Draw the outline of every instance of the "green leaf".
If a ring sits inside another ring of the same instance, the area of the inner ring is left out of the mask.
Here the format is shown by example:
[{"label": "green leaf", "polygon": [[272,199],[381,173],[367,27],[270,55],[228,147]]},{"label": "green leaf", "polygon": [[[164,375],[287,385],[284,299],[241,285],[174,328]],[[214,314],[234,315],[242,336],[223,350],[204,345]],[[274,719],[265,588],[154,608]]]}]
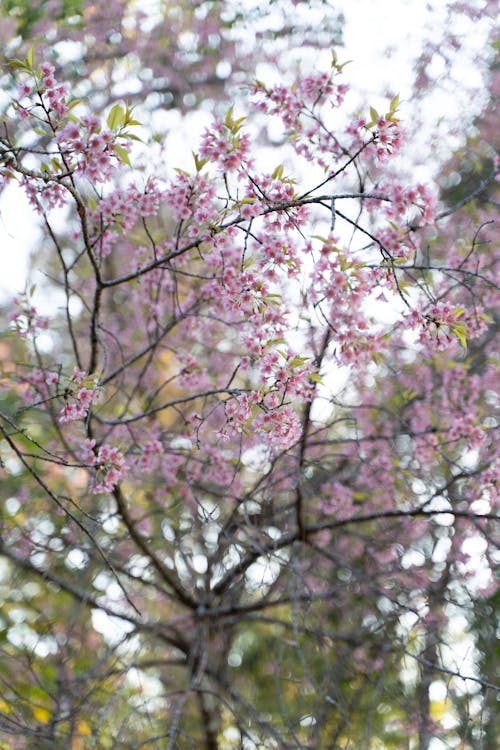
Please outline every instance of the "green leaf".
[{"label": "green leaf", "polygon": [[205,164],[208,162],[208,159],[204,159],[199,157],[195,152],[192,152],[197,172],[200,172]]},{"label": "green leaf", "polygon": [[25,70],[30,68],[29,67],[26,62],[27,61],[22,61],[16,58],[17,59],[12,59],[8,61],[8,65],[11,67],[23,69]]},{"label": "green leaf", "polygon": [[121,105],[115,104],[111,109],[108,115],[107,120],[107,124],[110,130],[116,130],[122,126],[125,122],[125,111]]},{"label": "green leaf", "polygon": [[233,122],[232,116],[234,107],[234,105],[231,105],[231,106],[228,110],[225,117],[224,123],[228,129],[231,129]]},{"label": "green leaf", "polygon": [[351,62],[353,61],[349,60],[341,64],[338,63],[338,59],[337,54],[333,49],[332,53],[331,64],[331,68],[337,70],[338,72],[342,71],[343,68]]},{"label": "green leaf", "polygon": [[115,143],[113,147],[116,154],[122,162],[129,166],[132,166],[130,160],[128,152],[124,147],[116,144]]},{"label": "green leaf", "polygon": [[302,367],[305,363],[309,361],[310,357],[305,357],[295,356],[290,363],[290,367],[295,368]]},{"label": "green leaf", "polygon": [[467,338],[466,336],[467,330],[465,325],[460,323],[453,326],[451,330],[452,330],[454,334],[457,338],[462,346],[466,351],[467,347]]},{"label": "green leaf", "polygon": [[81,98],[74,98],[68,105],[68,110],[71,110],[83,101],[85,101]]},{"label": "green leaf", "polygon": [[121,131],[120,136],[129,140],[133,140],[137,142],[143,143],[145,141],[138,136],[127,131]]},{"label": "green leaf", "polygon": [[228,130],[230,130],[233,134],[237,134],[246,118],[244,117],[240,118],[237,120],[233,120],[233,113],[234,105],[232,105],[227,112],[225,117],[224,124]]},{"label": "green leaf", "polygon": [[246,270],[254,265],[255,261],[254,256],[250,255],[251,256],[246,256],[243,265],[244,270]]},{"label": "green leaf", "polygon": [[30,67],[28,68],[33,69],[34,65],[34,46],[32,45],[29,50],[26,59],[26,64]]},{"label": "green leaf", "polygon": [[125,125],[130,126],[138,126],[142,124],[138,121],[132,118],[133,110],[134,112],[134,107],[130,108],[126,105],[125,114]]},{"label": "green leaf", "polygon": [[494,321],[493,317],[490,315],[486,313],[482,313],[479,317],[480,319],[489,324],[493,323]]},{"label": "green leaf", "polygon": [[275,169],[271,175],[272,179],[280,179],[280,181],[283,176],[284,168],[282,164],[279,164]]}]

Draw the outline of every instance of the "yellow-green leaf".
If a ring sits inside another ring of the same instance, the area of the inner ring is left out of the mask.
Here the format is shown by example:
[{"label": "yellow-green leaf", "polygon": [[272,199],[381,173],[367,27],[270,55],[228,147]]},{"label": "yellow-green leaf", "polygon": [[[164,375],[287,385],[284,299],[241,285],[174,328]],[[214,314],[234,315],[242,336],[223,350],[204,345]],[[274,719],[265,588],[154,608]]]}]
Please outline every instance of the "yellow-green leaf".
[{"label": "yellow-green leaf", "polygon": [[390,107],[390,112],[393,113],[395,112],[398,106],[399,102],[399,95],[397,95],[391,100]]},{"label": "yellow-green leaf", "polygon": [[116,130],[120,127],[125,123],[125,111],[121,105],[115,104],[111,109],[108,115],[107,119],[107,123],[108,127],[112,130]]},{"label": "yellow-green leaf", "polygon": [[228,110],[226,114],[224,123],[228,129],[231,129],[233,123],[233,119],[232,118],[234,106],[232,105]]},{"label": "yellow-green leaf", "polygon": [[283,176],[284,168],[282,164],[279,164],[275,169],[272,174],[272,179],[281,179]]},{"label": "yellow-green leaf", "polygon": [[26,59],[27,66],[28,65],[32,70],[34,66],[34,46],[32,45],[28,51]]},{"label": "yellow-green leaf", "polygon": [[309,359],[310,358],[306,357],[295,356],[290,363],[291,367],[294,368],[300,367],[304,365]]},{"label": "yellow-green leaf", "polygon": [[8,65],[11,67],[25,69],[29,68],[26,61],[22,61],[16,58],[9,60]]},{"label": "yellow-green leaf", "polygon": [[462,324],[457,324],[452,327],[452,330],[455,335],[464,349],[466,350],[467,348],[466,327]]},{"label": "yellow-green leaf", "polygon": [[208,161],[208,159],[204,159],[199,157],[195,152],[192,152],[197,172],[200,172],[203,167]]},{"label": "yellow-green leaf", "polygon": [[114,144],[114,148],[115,152],[119,158],[122,162],[129,166],[131,166],[131,164],[128,152],[124,147],[116,144]]}]

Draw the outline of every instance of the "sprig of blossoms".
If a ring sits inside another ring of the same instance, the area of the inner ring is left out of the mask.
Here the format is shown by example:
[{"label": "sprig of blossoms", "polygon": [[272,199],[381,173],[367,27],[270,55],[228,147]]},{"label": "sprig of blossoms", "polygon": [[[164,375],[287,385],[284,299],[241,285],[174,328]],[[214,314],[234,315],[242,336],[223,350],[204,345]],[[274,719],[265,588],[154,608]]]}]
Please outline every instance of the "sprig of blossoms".
[{"label": "sprig of blossoms", "polygon": [[468,311],[461,307],[455,307],[450,304],[440,301],[435,303],[427,310],[423,312],[413,309],[408,318],[410,328],[419,329],[419,341],[437,351],[443,351],[455,345],[457,341],[465,348],[468,338],[480,336],[486,329],[486,316],[482,315],[479,307],[475,315],[471,316]]},{"label": "sprig of blossoms", "polygon": [[41,332],[48,329],[48,320],[44,316],[40,315],[36,307],[31,303],[29,294],[24,294],[14,297],[13,302],[16,308],[8,313],[8,318],[9,322],[13,323],[17,332],[20,337],[25,338],[29,336],[35,337]]},{"label": "sprig of blossoms", "polygon": [[252,163],[250,156],[250,138],[248,134],[240,132],[245,118],[233,120],[232,107],[226,115],[225,119],[216,121],[211,128],[205,130],[201,142],[200,153],[203,158],[218,165],[223,172],[236,171],[247,172]]},{"label": "sprig of blossoms", "polygon": [[95,439],[85,439],[84,448],[82,455],[82,459],[86,465],[93,468],[96,473],[91,486],[91,490],[93,494],[99,494],[111,492],[121,479],[125,478],[128,468],[124,456],[118,448],[103,443],[95,452],[95,447],[96,443]]},{"label": "sprig of blossoms", "polygon": [[71,122],[58,133],[57,138],[58,144],[70,166],[93,182],[104,182],[110,179],[114,171],[121,161],[126,158],[120,150],[127,147],[126,143],[121,146],[115,143],[118,135],[101,127],[100,119],[93,115],[83,117],[77,122]]},{"label": "sprig of blossoms", "polygon": [[73,375],[62,394],[64,400],[64,404],[59,416],[59,423],[64,424],[73,421],[85,418],[92,404],[98,397],[100,393],[97,378],[88,379],[86,373],[75,368]]},{"label": "sprig of blossoms", "polygon": [[[25,62],[17,61],[18,67],[22,67],[31,75],[32,83],[25,81],[19,86],[18,93],[19,101],[15,102],[19,116],[24,120],[35,114],[38,107],[42,105],[48,113],[53,112],[62,117],[68,113],[67,96],[67,88],[65,84],[60,84],[54,76],[55,69],[53,65],[46,61],[41,63],[38,68],[34,68],[33,60],[28,58]],[[26,102],[26,98],[30,98],[31,102]]]}]

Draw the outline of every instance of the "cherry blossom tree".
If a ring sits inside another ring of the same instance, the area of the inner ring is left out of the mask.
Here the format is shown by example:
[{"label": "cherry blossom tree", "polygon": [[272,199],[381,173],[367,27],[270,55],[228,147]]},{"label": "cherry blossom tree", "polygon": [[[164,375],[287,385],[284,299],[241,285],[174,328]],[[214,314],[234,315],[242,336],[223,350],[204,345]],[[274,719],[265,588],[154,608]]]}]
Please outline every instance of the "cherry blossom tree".
[{"label": "cherry blossom tree", "polygon": [[[0,179],[23,188],[43,231],[39,257],[47,281],[40,294],[52,296],[51,314],[41,314],[33,286],[16,295],[3,330],[0,426],[3,483],[0,547],[1,748],[142,748],[430,748],[438,738],[451,747],[491,746],[494,679],[480,658],[487,627],[474,627],[472,613],[493,607],[499,477],[496,312],[498,297],[498,244],[491,211],[497,192],[498,162],[489,151],[481,186],[442,203],[434,186],[402,179],[398,163],[407,148],[395,94],[381,111],[348,112],[348,70],[334,53],[329,67],[281,81],[248,81],[246,97],[207,124],[188,165],[142,138],[145,129],[128,98],[117,99],[106,82],[106,99],[95,107],[92,70],[101,69],[86,49],[81,87],[77,69],[66,83],[50,56],[35,47],[10,62],[7,74],[17,87],[1,124]],[[270,122],[282,134],[274,150],[262,144],[261,133]],[[190,20],[207,3],[192,3]],[[31,16],[25,34],[44,19]],[[86,86],[89,98],[73,93]]]}]

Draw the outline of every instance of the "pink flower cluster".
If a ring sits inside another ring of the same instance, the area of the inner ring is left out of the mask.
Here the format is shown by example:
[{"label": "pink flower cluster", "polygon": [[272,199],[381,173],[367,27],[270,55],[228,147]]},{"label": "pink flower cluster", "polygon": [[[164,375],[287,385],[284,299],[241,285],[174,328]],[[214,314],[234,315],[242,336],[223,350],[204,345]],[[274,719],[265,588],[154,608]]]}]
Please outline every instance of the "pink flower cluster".
[{"label": "pink flower cluster", "polygon": [[280,116],[287,127],[296,127],[298,123],[301,110],[302,104],[298,96],[288,87],[282,84],[276,85],[270,88],[266,88],[263,83],[258,82],[254,85],[252,93],[263,97],[257,100],[257,108],[262,112],[269,114],[275,114]]},{"label": "pink flower cluster", "polygon": [[222,282],[223,286],[222,290],[222,303],[230,309],[240,309],[249,314],[258,313],[263,307],[263,303],[269,290],[267,285],[258,274],[252,271],[238,272],[234,267],[230,266],[224,272]]},{"label": "pink flower cluster", "polygon": [[323,71],[318,73],[308,75],[300,82],[299,87],[305,102],[313,106],[327,97],[335,106],[340,106],[343,102],[346,95],[349,90],[349,86],[344,83],[335,84],[330,73]]},{"label": "pink flower cluster", "polygon": [[455,415],[452,425],[448,432],[448,436],[451,441],[463,439],[467,440],[467,445],[469,449],[474,449],[480,446],[486,437],[486,433],[478,423],[477,425],[473,414],[465,414],[463,415]]},{"label": "pink flower cluster", "polygon": [[322,498],[320,502],[320,507],[321,511],[328,515],[335,515],[336,518],[345,518],[351,516],[355,509],[353,497],[354,493],[352,487],[347,487],[338,481],[330,481],[321,485],[321,492]]},{"label": "pink flower cluster", "polygon": [[96,381],[94,379],[91,384],[86,382],[86,374],[82,371],[75,369],[72,377],[63,393],[64,405],[59,416],[59,422],[63,424],[80,419],[85,418],[92,404],[99,396],[99,389]]},{"label": "pink flower cluster", "polygon": [[[427,186],[421,183],[414,186],[405,187],[400,182],[379,185],[378,192],[387,195],[390,200],[384,204],[384,214],[391,222],[406,223],[412,220],[411,212],[417,210],[420,219],[419,225],[426,225],[432,223],[435,219],[437,199],[433,191]],[[368,199],[366,205],[373,212],[380,212],[380,202]]]},{"label": "pink flower cluster", "polygon": [[150,473],[154,471],[158,468],[158,460],[160,456],[164,454],[164,449],[161,442],[156,438],[152,438],[144,441],[141,446],[140,455],[138,458],[133,460],[132,467],[142,473]]},{"label": "pink flower cluster", "polygon": [[288,406],[283,406],[282,408],[266,412],[257,416],[253,423],[257,435],[265,437],[267,443],[272,450],[287,450],[299,441],[302,433],[302,422],[296,413]]},{"label": "pink flower cluster", "polygon": [[306,112],[310,113],[317,105],[323,104],[327,98],[333,105],[338,106],[342,103],[349,88],[345,83],[338,84],[334,83],[332,73],[320,72],[296,81],[292,88],[281,83],[268,88],[262,82],[258,81],[253,86],[252,93],[258,96],[257,107],[260,111],[270,114],[280,116],[286,127],[296,130],[302,130],[301,117]]},{"label": "pink flower cluster", "polygon": [[372,147],[379,161],[384,162],[392,155],[398,152],[402,145],[403,139],[402,132],[398,123],[380,116],[376,124],[376,129],[374,132],[374,143]]},{"label": "pink flower cluster", "polygon": [[[297,197],[293,181],[284,177],[278,177],[268,174],[263,174],[248,180],[246,196],[252,201],[248,214],[243,206],[242,215],[246,218],[251,218],[259,212],[264,210],[271,204],[289,203],[294,201]],[[267,242],[279,240],[275,232],[282,231],[295,231],[297,227],[305,224],[309,216],[308,206],[293,206],[284,211],[271,211],[264,214],[265,230],[260,233],[259,240],[263,242]],[[298,262],[298,253],[295,253],[295,261]]]},{"label": "pink flower cluster", "polygon": [[[25,82],[19,87],[18,94],[21,103],[26,98],[38,94],[42,99],[44,106],[48,113],[55,112],[60,116],[66,115],[68,111],[68,107],[66,102],[67,90],[66,85],[58,83],[54,76],[54,66],[48,62],[43,62],[40,66],[39,71],[40,75],[35,75],[35,83],[34,87]],[[27,119],[30,115],[32,109],[34,105],[25,105],[20,103],[18,107],[18,113],[21,119]]]},{"label": "pink flower cluster", "polygon": [[[237,398],[228,401],[224,404],[226,423],[215,433],[220,441],[227,442],[234,436],[243,433],[249,434],[250,427],[253,436],[256,441],[263,440],[264,444],[273,451],[280,450],[287,450],[299,440],[302,430],[301,420],[289,406],[280,406],[280,397],[274,392],[267,395],[264,408],[262,404],[262,395],[256,391],[252,391],[250,395],[242,394]],[[260,405],[260,412],[254,416],[252,407],[256,405]]]},{"label": "pink flower cluster", "polygon": [[[252,418],[252,404],[247,394],[243,394],[238,397],[233,398],[226,402],[224,406],[227,423],[230,427],[233,433],[238,433],[242,431]],[[257,398],[261,398],[258,394],[256,394]]]},{"label": "pink flower cluster", "polygon": [[68,110],[66,103],[67,87],[63,84],[59,84],[54,76],[54,66],[47,62],[40,64],[40,70],[42,75],[41,82],[42,90],[47,99],[50,109],[55,111],[58,115],[62,116],[66,114]]},{"label": "pink flower cluster", "polygon": [[320,255],[311,273],[310,298],[313,304],[320,305],[324,315],[328,317],[335,335],[331,338],[335,343],[333,350],[337,360],[341,364],[350,365],[367,363],[384,350],[386,346],[383,331],[373,329],[363,304],[374,292],[378,291],[378,277],[372,271],[349,258],[348,252],[337,246],[337,239],[332,236],[324,241],[320,249]]},{"label": "pink flower cluster", "polygon": [[48,320],[39,314],[36,307],[32,305],[26,295],[13,298],[13,303],[18,309],[13,310],[8,313],[8,320],[13,323],[19,336],[23,338],[30,336],[34,337],[41,332],[48,328]]},{"label": "pink flower cluster", "polygon": [[171,211],[175,219],[186,221],[193,220],[189,228],[189,236],[198,236],[201,227],[211,220],[217,215],[217,207],[215,203],[215,187],[212,181],[199,174],[193,177],[181,171],[167,187],[164,194],[165,201]]},{"label": "pink flower cluster", "polygon": [[246,172],[252,163],[249,155],[250,149],[250,138],[248,134],[237,132],[229,127],[222,121],[217,121],[210,129],[206,129],[203,135],[200,149],[200,153],[202,157],[219,166],[222,172],[241,171]]},{"label": "pink flower cluster", "polygon": [[197,389],[202,390],[210,387],[210,381],[208,377],[206,368],[202,366],[194,356],[189,353],[179,358],[182,366],[178,376],[178,384],[187,390]]},{"label": "pink flower cluster", "polygon": [[486,471],[483,476],[483,482],[484,486],[491,490],[491,497],[495,502],[495,508],[498,504],[500,499],[500,460],[497,459]]},{"label": "pink flower cluster", "polygon": [[95,439],[86,439],[82,456],[82,458],[86,465],[91,467],[95,470],[96,474],[91,487],[91,491],[95,494],[111,492],[114,488],[126,475],[128,468],[123,454],[115,447],[103,444],[95,452],[95,447],[96,443]]},{"label": "pink flower cluster", "polygon": [[[99,118],[93,115],[83,117],[79,122],[71,122],[58,133],[57,140],[59,145],[71,167],[86,177],[92,182],[104,182],[109,180],[120,161],[114,146],[116,135],[109,131],[102,131]],[[122,146],[127,147],[126,141]]]},{"label": "pink flower cluster", "polygon": [[[295,355],[291,350],[280,352],[274,351],[265,352],[259,364],[261,375],[266,381],[266,386],[274,392],[273,400],[278,393],[280,402],[285,396],[297,398],[302,401],[306,401],[313,396],[314,390],[310,377],[315,370],[311,363]],[[270,405],[267,399],[265,404]]]},{"label": "pink flower cluster", "polygon": [[[130,231],[140,218],[144,218],[157,214],[163,195],[161,190],[153,179],[149,179],[143,191],[133,184],[124,189],[118,188],[102,199],[95,211],[91,215],[95,228],[96,246],[101,257],[106,257],[112,252],[114,244],[119,240],[123,245],[123,235]],[[137,248],[134,259],[134,268],[143,261],[142,254],[142,248]]]},{"label": "pink flower cluster", "polygon": [[453,346],[459,341],[464,345],[467,338],[480,336],[486,328],[486,322],[480,315],[480,310],[471,315],[463,308],[458,308],[444,302],[439,301],[423,312],[413,310],[408,317],[409,328],[420,328],[419,341],[438,351],[443,351]]},{"label": "pink flower cluster", "polygon": [[456,321],[456,318],[451,307],[442,303],[437,303],[427,312],[423,313],[415,309],[412,310],[408,317],[409,328],[420,329],[419,338],[419,342],[427,344],[438,350],[442,350],[454,344],[456,340],[452,334],[451,328]]},{"label": "pink flower cluster", "polygon": [[24,177],[20,180],[20,184],[24,189],[30,203],[37,213],[41,214],[45,211],[64,206],[68,198],[68,193],[61,183],[53,182],[49,184],[40,180]]}]

